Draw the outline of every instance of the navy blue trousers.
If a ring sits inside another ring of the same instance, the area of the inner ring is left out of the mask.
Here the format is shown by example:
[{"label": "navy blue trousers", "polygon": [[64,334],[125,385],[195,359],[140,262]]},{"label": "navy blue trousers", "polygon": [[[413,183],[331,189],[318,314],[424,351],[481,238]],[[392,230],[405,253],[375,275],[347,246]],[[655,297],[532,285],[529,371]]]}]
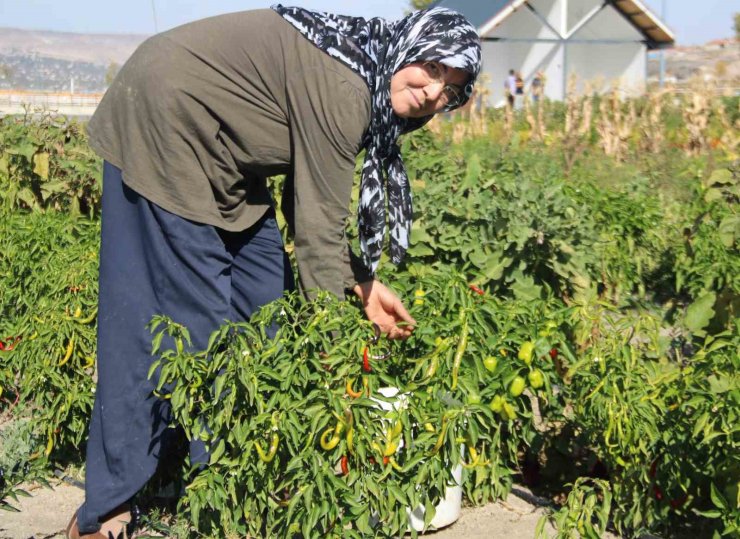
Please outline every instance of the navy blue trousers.
[{"label": "navy blue trousers", "polygon": [[[284,290],[293,288],[292,272],[272,210],[253,226],[240,233],[228,232],[209,225],[193,222],[170,213],[137,194],[123,183],[120,170],[107,162],[103,165],[102,230],[100,256],[97,364],[98,380],[87,445],[85,500],[77,515],[81,533],[91,533],[100,529],[99,519],[137,493],[154,474],[162,454],[163,436],[170,419],[169,403],[152,395],[158,380],[146,378],[153,358],[151,354],[152,335],[146,327],[154,314],[165,314],[189,328],[194,349],[205,349],[211,333],[226,320],[245,321],[259,307],[281,296]],[[203,442],[191,442],[190,456],[192,462],[206,462],[207,456]]]}]

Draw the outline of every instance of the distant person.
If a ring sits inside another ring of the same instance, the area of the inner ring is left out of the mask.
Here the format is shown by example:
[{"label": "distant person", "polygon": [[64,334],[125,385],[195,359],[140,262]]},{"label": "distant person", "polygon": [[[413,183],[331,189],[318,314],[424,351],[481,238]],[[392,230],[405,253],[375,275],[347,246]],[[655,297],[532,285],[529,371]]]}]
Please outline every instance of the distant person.
[{"label": "distant person", "polygon": [[509,107],[514,108],[515,103],[516,87],[516,77],[515,70],[511,69],[507,78],[504,85],[507,99]]},{"label": "distant person", "polygon": [[522,96],[524,93],[524,81],[520,72],[517,72],[515,77],[515,81],[516,95]]},{"label": "distant person", "polygon": [[[167,315],[189,328],[194,350],[206,350],[210,334],[225,321],[247,321],[255,311],[293,287],[293,273],[283,246],[266,177],[286,174],[281,206],[294,238],[299,280],[304,294],[323,288],[339,297],[359,295],[367,317],[392,339],[409,338],[416,323],[395,293],[374,277],[388,232],[391,259],[398,264],[407,250],[412,221],[411,191],[397,140],[400,135],[422,127],[438,113],[453,111],[468,102],[480,70],[481,50],[477,31],[463,16],[441,7],[417,11],[397,21],[342,16],[277,5],[270,9],[237,12],[188,23],[146,40],[119,71],[87,127],[91,147],[104,158],[97,342],[97,384],[87,446],[84,501],[66,529],[67,539],[107,539],[125,535],[124,524],[131,520],[129,501],[155,473],[159,460],[168,458],[162,438],[170,432],[170,402],[155,395],[158,380],[149,377],[152,337],[146,325],[156,313]],[[358,227],[361,257],[352,252],[345,235],[357,154],[366,151],[359,191]],[[190,462],[206,466],[210,458],[202,441],[191,440]]]},{"label": "distant person", "polygon": [[542,71],[538,71],[535,75],[532,81],[531,86],[531,91],[532,97],[534,102],[538,102],[543,93],[544,80],[544,76]]}]

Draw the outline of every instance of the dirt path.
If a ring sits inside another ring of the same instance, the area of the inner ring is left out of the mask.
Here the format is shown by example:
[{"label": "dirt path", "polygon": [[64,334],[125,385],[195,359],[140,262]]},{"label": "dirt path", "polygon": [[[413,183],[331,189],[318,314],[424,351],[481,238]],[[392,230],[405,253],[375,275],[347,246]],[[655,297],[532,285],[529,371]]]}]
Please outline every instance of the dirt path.
[{"label": "dirt path", "polygon": [[[18,513],[0,512],[0,539],[42,539],[63,538],[64,530],[70,516],[83,500],[83,491],[79,488],[63,482],[52,483],[53,490],[42,487],[30,489],[31,498],[21,498],[17,506],[22,510]],[[432,539],[533,539],[536,523],[545,510],[522,499],[529,496],[527,490],[519,487],[515,490],[523,497],[512,494],[505,502],[498,502],[475,508],[469,507],[463,508],[461,518],[454,524],[442,530],[427,535]],[[552,528],[548,527],[551,536],[555,532]]]}]

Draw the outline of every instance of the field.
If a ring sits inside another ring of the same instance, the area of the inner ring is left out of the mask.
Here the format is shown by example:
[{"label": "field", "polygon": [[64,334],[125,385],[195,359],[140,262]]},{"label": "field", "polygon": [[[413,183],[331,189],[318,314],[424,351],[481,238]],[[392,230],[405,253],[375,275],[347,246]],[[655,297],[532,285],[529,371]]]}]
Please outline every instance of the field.
[{"label": "field", "polygon": [[[212,448],[209,467],[192,471],[184,454],[159,472],[137,499],[145,528],[173,537],[394,537],[408,528],[407,507],[424,506],[427,525],[456,465],[461,464],[465,504],[480,505],[506,496],[516,482],[555,503],[537,531],[543,537],[548,519],[561,537],[601,537],[607,530],[622,536],[740,537],[740,220],[739,101],[698,85],[690,92],[658,91],[640,99],[574,94],[567,103],[529,103],[520,111],[486,109],[478,103],[452,118],[439,119],[403,140],[403,151],[414,193],[412,246],[402,267],[382,261],[380,276],[402,296],[420,325],[408,342],[373,342],[373,331],[356,303],[321,294],[312,302],[290,295],[262,309],[249,324],[227,324],[212,336],[207,351],[190,348],[187,329],[164,315],[150,323],[161,398],[170,401],[181,437],[202,437]],[[26,485],[50,478],[55,469],[75,476],[80,470],[95,380],[95,337],[101,164],[85,143],[84,125],[53,116],[0,117],[0,509],[13,510]],[[174,482],[179,498],[163,503],[154,494]],[[402,399],[381,397],[382,387],[398,388]],[[280,329],[274,341],[263,330],[277,320]],[[279,198],[281,178],[272,184]]]}]

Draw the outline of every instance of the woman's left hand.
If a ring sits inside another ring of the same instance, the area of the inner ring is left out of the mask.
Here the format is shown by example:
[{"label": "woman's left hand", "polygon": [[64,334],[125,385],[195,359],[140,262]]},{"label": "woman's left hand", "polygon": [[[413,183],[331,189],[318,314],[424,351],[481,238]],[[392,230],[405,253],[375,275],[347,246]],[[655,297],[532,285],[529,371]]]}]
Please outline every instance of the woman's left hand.
[{"label": "woman's left hand", "polygon": [[[377,280],[357,284],[353,290],[362,300],[366,315],[370,321],[378,325],[381,331],[386,334],[389,339],[407,339],[413,331],[416,323],[396,294]],[[406,324],[399,325],[402,321]]]}]

